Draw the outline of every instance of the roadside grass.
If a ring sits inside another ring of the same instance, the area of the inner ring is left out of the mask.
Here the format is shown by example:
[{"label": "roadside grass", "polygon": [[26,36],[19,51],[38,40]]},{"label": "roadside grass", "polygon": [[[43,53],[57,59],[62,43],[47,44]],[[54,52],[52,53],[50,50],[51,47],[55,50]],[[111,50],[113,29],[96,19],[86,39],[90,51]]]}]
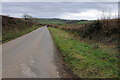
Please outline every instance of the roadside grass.
[{"label": "roadside grass", "polygon": [[70,33],[58,28],[54,28],[50,27],[48,28],[52,34],[53,37],[55,42],[63,57],[65,61],[66,63],[67,61],[67,66],[74,72],[72,73],[76,75],[80,78],[117,78],[118,76],[118,69],[117,60],[116,55],[117,57],[117,51],[108,47],[109,48],[102,46],[102,47],[97,44],[89,44],[82,41],[78,39],[76,39],[74,38],[74,34]]},{"label": "roadside grass", "polygon": [[2,36],[2,43],[4,43],[14,39],[28,33],[40,27],[41,26],[32,26],[27,28],[26,28],[22,30],[15,30],[11,32],[3,33]]},{"label": "roadside grass", "polygon": [[2,43],[2,33],[0,33],[0,46]]}]

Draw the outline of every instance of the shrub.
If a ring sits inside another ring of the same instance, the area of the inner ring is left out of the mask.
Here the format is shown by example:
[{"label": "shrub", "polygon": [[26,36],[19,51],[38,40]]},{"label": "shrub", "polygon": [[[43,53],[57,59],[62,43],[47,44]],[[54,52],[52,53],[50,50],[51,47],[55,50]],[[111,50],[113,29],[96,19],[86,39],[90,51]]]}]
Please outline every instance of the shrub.
[{"label": "shrub", "polygon": [[87,28],[82,35],[83,38],[84,36],[84,38],[92,34],[99,32],[102,28],[102,23],[98,20],[96,21],[95,21],[89,25],[88,26]]}]

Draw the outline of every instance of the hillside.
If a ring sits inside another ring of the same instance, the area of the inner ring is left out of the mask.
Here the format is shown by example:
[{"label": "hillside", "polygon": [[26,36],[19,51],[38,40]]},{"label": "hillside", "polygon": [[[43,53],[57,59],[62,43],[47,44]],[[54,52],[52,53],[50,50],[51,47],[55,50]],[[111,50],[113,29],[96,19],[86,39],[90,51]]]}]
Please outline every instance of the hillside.
[{"label": "hillside", "polygon": [[[111,43],[113,44],[117,44],[118,42],[118,38],[119,38],[118,36],[120,33],[118,25],[119,25],[118,22],[119,24],[119,19],[103,20],[92,21],[84,20],[68,20],[53,18],[49,19],[51,18],[33,18],[30,20],[24,20],[23,18],[19,19],[21,18],[15,18],[4,16],[2,16],[2,27],[3,25],[2,33],[3,35],[10,32],[11,33],[15,31],[19,31],[30,28],[34,25],[39,25],[44,26],[42,25],[47,25],[51,27],[55,27],[64,29],[65,30],[69,31],[73,33],[77,33],[77,35],[79,35],[82,39],[86,39],[98,41],[111,44]],[[4,41],[4,38],[3,39]]]},{"label": "hillside", "polygon": [[109,20],[104,20],[88,21],[84,21],[86,22],[82,24],[70,25],[66,24],[68,25],[54,25],[56,24],[52,25],[52,24],[48,26],[51,26],[57,28],[61,28],[67,31],[69,31],[73,33],[77,33],[75,34],[79,35],[80,38],[85,39],[99,41],[104,43],[111,44],[111,43],[116,44],[118,43],[118,38],[120,37],[118,37],[120,33],[119,29],[118,25],[119,27],[119,19],[113,19]]},{"label": "hillside", "polygon": [[8,41],[15,38],[27,33],[39,27],[39,26],[43,26],[42,25],[35,23],[33,23],[33,22],[29,20],[25,20],[21,18],[15,18],[6,16],[2,16],[2,42]]},{"label": "hillside", "polygon": [[84,20],[68,20],[56,18],[34,18],[32,19],[34,23],[35,22],[43,24],[51,24],[64,25],[68,24],[67,25],[69,24],[70,25],[74,24],[72,25],[79,24],[85,24],[89,22],[90,22],[92,21]]}]

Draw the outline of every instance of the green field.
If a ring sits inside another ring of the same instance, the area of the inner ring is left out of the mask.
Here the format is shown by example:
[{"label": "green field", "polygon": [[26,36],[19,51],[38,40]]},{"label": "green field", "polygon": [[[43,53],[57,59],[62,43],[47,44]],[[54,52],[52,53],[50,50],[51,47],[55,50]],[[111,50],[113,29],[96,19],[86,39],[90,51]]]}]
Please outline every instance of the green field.
[{"label": "green field", "polygon": [[54,39],[55,43],[62,54],[64,58],[65,62],[67,62],[67,66],[73,71],[73,75],[74,74],[81,78],[114,78],[118,77],[118,73],[117,58],[116,59],[117,53],[117,49],[116,51],[113,47],[111,48],[110,46],[102,45],[98,44],[100,43],[87,43],[73,37],[75,36],[75,35],[71,33],[70,33],[58,28],[53,28],[49,27],[50,32],[51,32]]},{"label": "green field", "polygon": [[80,21],[75,24],[86,24],[94,22],[95,21]]},{"label": "green field", "polygon": [[67,20],[54,18],[47,18],[49,19],[45,18],[41,19],[43,18],[33,18],[32,21],[35,22],[43,24],[54,24],[65,25],[70,24],[68,25],[73,24],[86,24],[91,22],[93,21],[81,20]]}]

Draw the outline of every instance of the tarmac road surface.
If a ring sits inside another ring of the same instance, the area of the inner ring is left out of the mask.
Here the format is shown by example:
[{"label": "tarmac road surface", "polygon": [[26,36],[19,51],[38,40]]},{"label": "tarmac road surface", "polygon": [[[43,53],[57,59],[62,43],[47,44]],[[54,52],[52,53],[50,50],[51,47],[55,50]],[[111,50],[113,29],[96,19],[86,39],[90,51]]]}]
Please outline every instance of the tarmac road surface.
[{"label": "tarmac road surface", "polygon": [[56,78],[63,77],[61,78],[67,77],[71,77],[64,69],[64,68],[63,64],[61,60],[62,60],[58,54],[58,53],[55,47],[51,36],[49,31],[48,30],[46,26],[44,27],[42,27],[35,30],[14,40],[11,41],[3,44],[2,47],[2,77],[5,78]]}]

